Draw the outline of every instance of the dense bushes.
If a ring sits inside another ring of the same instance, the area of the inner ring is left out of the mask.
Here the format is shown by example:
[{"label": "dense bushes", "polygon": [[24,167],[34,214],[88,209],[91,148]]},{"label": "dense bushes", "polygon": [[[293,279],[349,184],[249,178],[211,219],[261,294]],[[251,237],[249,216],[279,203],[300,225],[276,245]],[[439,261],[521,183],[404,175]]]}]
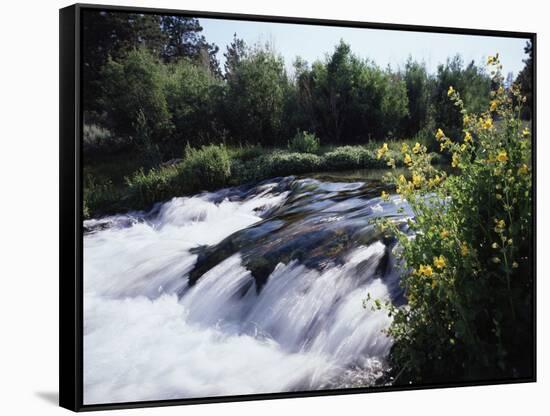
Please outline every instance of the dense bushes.
[{"label": "dense bushes", "polygon": [[[103,93],[102,99],[106,115],[106,124],[116,135],[136,139],[141,129],[145,128],[149,130],[154,140],[159,142],[167,138],[173,127],[164,89],[166,75],[164,66],[157,61],[147,49],[136,49],[129,52],[123,59],[116,61],[112,59],[108,60],[102,71],[103,85],[102,83]],[[143,125],[139,121],[144,121]]]},{"label": "dense bushes", "polygon": [[[512,86],[513,99],[503,87],[497,59],[490,57],[489,63],[495,65],[494,88],[488,110],[478,114],[471,113],[454,87],[448,87],[446,95],[460,115],[463,126],[460,135],[454,137],[440,129],[435,135],[442,151],[450,153],[455,174],[450,176],[431,165],[425,146],[402,148],[411,176],[394,175],[393,179],[398,193],[407,200],[415,215],[414,220],[407,220],[409,230],[414,232],[414,239],[398,225],[388,220],[381,223],[382,230],[397,236],[400,246],[399,256],[403,272],[402,281],[408,304],[399,308],[387,305],[394,321],[388,332],[395,342],[390,355],[397,383],[434,383],[452,380],[488,380],[532,377],[533,285],[531,135],[520,119],[522,100],[517,86]],[[387,157],[387,146],[379,150],[379,155]]]},{"label": "dense bushes", "polygon": [[186,179],[189,183],[191,189],[211,189],[226,185],[231,174],[231,163],[229,155],[224,145],[208,145],[197,149],[187,146],[182,170]]},{"label": "dense bushes", "polygon": [[[359,169],[382,168],[386,167],[386,161],[377,159],[374,143],[363,146],[347,146],[319,148],[316,153],[299,152],[289,149],[264,148],[258,145],[254,146],[227,147],[223,145],[211,145],[194,148],[187,146],[182,159],[176,159],[166,164],[161,164],[148,169],[142,167],[126,177],[119,186],[114,187],[110,179],[103,179],[90,175],[86,181],[84,198],[87,208],[86,217],[102,215],[109,212],[127,209],[146,208],[154,203],[178,196],[256,181],[278,176],[298,175],[313,172]],[[393,161],[397,167],[403,165],[403,156],[398,152],[391,152]],[[108,166],[104,164],[99,171],[106,172]]]},{"label": "dense bushes", "polygon": [[[318,137],[321,145],[364,144],[369,141],[423,135],[434,130],[435,123],[452,133],[460,129],[459,112],[445,98],[447,86],[453,84],[463,91],[465,106],[471,111],[477,111],[486,104],[490,78],[472,63],[465,67],[458,56],[440,67],[435,75],[428,74],[423,64],[409,60],[403,70],[381,69],[372,62],[355,56],[348,45],[342,42],[323,60],[311,64],[299,59],[295,60],[293,77],[288,76],[283,58],[269,47],[248,47],[236,38],[226,55],[226,72],[223,78],[206,63],[185,57],[175,60],[163,61],[145,47],[129,50],[107,59],[101,70],[100,92],[95,102],[102,110],[87,111],[84,118],[95,124],[95,129],[107,129],[120,139],[143,152],[153,151],[149,160],[177,158],[186,142],[196,148],[209,143],[244,144],[285,147],[295,131],[307,131]],[[301,152],[316,152],[310,149],[295,148]]]},{"label": "dense bushes", "polygon": [[298,131],[295,136],[291,140],[288,146],[290,150],[295,152],[310,153],[315,153],[319,151],[320,143],[318,138],[313,134],[303,131],[302,132]]}]

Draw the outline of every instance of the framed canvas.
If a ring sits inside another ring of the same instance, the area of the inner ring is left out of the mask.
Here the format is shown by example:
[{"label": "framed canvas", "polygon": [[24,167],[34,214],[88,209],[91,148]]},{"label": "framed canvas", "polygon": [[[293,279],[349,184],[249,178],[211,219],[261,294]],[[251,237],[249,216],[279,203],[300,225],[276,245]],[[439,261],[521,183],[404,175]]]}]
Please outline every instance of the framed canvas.
[{"label": "framed canvas", "polygon": [[535,302],[536,34],[529,33],[94,5],[75,5],[60,10],[60,405],[74,411],[360,393],[536,381]]}]

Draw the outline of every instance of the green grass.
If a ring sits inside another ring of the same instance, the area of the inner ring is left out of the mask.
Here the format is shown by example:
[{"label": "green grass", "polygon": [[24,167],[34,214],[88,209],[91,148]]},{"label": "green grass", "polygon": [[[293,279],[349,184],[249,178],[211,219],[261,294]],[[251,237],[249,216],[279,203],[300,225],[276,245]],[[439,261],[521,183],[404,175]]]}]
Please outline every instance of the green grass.
[{"label": "green grass", "polygon": [[[365,145],[343,146],[328,146],[316,147],[312,138],[299,138],[293,145],[286,148],[270,148],[259,146],[249,146],[227,147],[223,145],[214,145],[204,146],[198,149],[186,148],[183,159],[169,165],[161,165],[147,170],[140,166],[139,158],[122,154],[105,157],[93,164],[86,164],[84,197],[85,217],[94,217],[110,213],[133,209],[145,209],[155,202],[163,201],[175,196],[179,196],[257,181],[278,176],[298,175],[319,172],[331,172],[386,168],[386,161],[377,159],[376,151],[380,144],[373,142]],[[401,152],[395,151],[392,155],[398,167],[403,165]],[[404,142],[414,146],[414,140],[393,141],[393,147],[398,148]],[[294,151],[299,146],[309,151],[305,152]],[[442,163],[439,158],[434,163]]]}]

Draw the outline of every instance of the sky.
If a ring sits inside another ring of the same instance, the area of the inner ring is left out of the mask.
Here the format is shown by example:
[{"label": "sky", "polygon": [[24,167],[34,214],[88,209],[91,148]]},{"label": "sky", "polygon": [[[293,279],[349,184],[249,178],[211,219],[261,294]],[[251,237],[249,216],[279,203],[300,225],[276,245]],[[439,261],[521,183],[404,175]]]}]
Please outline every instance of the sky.
[{"label": "sky", "polygon": [[198,20],[204,29],[203,33],[208,42],[212,42],[220,47],[218,57],[222,66],[225,60],[223,56],[227,45],[231,43],[234,32],[249,45],[270,43],[284,58],[288,70],[292,73],[292,63],[297,55],[311,63],[319,59],[323,60],[326,54],[332,52],[341,39],[350,44],[353,52],[362,58],[369,58],[381,67],[385,67],[389,64],[393,69],[402,68],[410,55],[415,60],[424,62],[429,73],[436,72],[438,64],[445,62],[447,58],[460,53],[467,64],[472,60],[479,64],[485,65],[487,56],[500,53],[504,76],[511,72],[516,76],[525,64],[521,61],[526,58],[524,49],[527,39],[468,35],[413,32],[379,29],[351,28],[280,23],[240,21],[202,18]]}]

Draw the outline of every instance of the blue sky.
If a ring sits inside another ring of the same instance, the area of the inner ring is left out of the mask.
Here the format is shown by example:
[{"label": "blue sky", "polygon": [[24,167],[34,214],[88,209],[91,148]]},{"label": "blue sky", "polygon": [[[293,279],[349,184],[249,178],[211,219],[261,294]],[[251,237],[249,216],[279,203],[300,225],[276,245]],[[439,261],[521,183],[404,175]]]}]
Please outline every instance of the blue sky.
[{"label": "blue sky", "polygon": [[395,69],[403,66],[410,54],[416,61],[424,61],[430,74],[435,72],[438,64],[445,62],[448,58],[460,53],[466,62],[474,60],[479,64],[484,64],[487,56],[499,51],[503,68],[503,75],[512,72],[515,76],[524,66],[522,60],[526,58],[523,49],[528,39],[448,34],[441,34],[374,29],[333,27],[278,23],[238,21],[200,18],[199,20],[204,29],[203,33],[208,41],[216,43],[220,47],[219,58],[223,68],[224,60],[223,53],[235,34],[249,45],[268,42],[284,57],[287,68],[291,69],[291,65],[297,55],[311,63],[318,59],[323,59],[326,53],[330,53],[341,39],[350,44],[353,52],[363,58],[368,58],[376,62],[380,67],[385,67],[389,64]]}]

